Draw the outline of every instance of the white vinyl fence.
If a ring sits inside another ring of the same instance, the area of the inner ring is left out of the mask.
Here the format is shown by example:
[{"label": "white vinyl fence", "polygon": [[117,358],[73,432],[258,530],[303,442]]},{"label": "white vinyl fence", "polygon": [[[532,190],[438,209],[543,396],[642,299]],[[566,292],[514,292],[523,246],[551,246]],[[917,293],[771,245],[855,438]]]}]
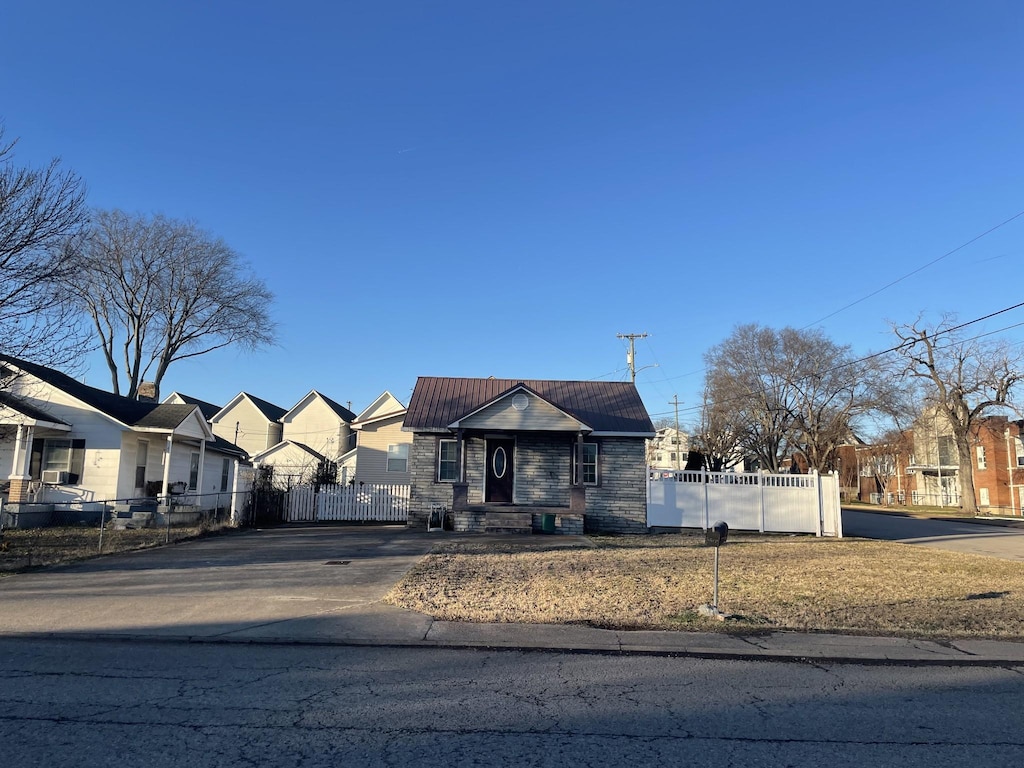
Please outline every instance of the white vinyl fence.
[{"label": "white vinyl fence", "polygon": [[322,485],[317,493],[313,486],[297,486],[290,489],[287,504],[287,522],[355,521],[380,522],[405,522],[408,518],[410,485],[400,485],[358,484],[360,485]]},{"label": "white vinyl fence", "polygon": [[816,474],[714,473],[699,471],[666,471],[651,469],[648,475],[647,525],[652,527],[699,528],[706,529],[719,520],[726,522],[731,529],[771,532],[813,533],[819,536],[842,537],[838,476]]}]

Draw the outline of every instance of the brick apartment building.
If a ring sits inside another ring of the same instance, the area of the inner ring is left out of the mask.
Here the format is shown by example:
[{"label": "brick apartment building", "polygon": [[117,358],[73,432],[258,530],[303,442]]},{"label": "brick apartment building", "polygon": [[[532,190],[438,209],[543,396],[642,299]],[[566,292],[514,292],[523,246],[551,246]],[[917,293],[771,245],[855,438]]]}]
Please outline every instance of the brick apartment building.
[{"label": "brick apartment building", "polygon": [[[840,450],[841,486],[856,493],[861,502],[959,507],[961,487],[956,446],[950,429],[939,417],[927,416],[919,420],[914,429],[905,434],[899,445],[886,448],[875,446],[843,446]],[[977,505],[983,514],[1021,516],[1024,506],[1024,420],[1011,420],[1004,416],[990,416],[979,421],[972,436],[972,462]]]}]

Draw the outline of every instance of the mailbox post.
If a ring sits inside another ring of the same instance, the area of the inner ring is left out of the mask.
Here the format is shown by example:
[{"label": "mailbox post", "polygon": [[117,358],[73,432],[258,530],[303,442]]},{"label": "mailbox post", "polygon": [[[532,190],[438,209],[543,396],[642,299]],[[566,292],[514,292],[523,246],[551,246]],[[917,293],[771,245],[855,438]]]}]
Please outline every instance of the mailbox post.
[{"label": "mailbox post", "polygon": [[718,608],[719,598],[719,559],[720,547],[727,542],[729,527],[724,521],[718,521],[705,531],[705,545],[714,547],[715,551],[714,558],[714,576],[713,603],[709,606],[704,606],[706,614],[719,618],[723,617]]}]

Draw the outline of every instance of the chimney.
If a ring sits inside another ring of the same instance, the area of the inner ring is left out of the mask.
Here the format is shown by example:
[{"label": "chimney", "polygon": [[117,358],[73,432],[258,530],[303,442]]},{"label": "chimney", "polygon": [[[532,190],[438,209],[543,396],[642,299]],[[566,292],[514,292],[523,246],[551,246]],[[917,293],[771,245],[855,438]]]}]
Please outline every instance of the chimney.
[{"label": "chimney", "polygon": [[155,402],[156,398],[156,387],[154,382],[144,381],[139,386],[137,392],[137,400],[144,402]]}]

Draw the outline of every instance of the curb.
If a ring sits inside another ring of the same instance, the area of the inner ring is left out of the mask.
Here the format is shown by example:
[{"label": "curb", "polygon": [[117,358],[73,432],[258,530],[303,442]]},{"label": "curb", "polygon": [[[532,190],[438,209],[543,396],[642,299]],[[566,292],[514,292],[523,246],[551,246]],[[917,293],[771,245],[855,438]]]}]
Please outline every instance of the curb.
[{"label": "curb", "polygon": [[[258,646],[448,650],[532,653],[561,653],[579,655],[625,656],[815,664],[824,663],[875,666],[929,667],[1024,667],[1024,643],[1013,656],[975,654],[943,645],[936,646],[957,655],[944,655],[919,649],[891,649],[889,654],[880,654],[877,649],[861,654],[835,652],[825,647],[769,648],[753,645],[750,650],[713,649],[701,646],[700,641],[673,647],[652,645],[645,647],[631,643],[568,643],[560,645],[514,642],[410,640],[406,639],[329,639],[207,636],[135,633],[118,633],[0,632],[0,640],[24,640],[87,643],[142,643],[164,645]],[[869,638],[850,636],[860,640],[893,641],[899,638]],[[809,639],[815,635],[798,635]]]}]

